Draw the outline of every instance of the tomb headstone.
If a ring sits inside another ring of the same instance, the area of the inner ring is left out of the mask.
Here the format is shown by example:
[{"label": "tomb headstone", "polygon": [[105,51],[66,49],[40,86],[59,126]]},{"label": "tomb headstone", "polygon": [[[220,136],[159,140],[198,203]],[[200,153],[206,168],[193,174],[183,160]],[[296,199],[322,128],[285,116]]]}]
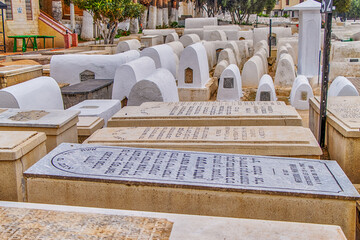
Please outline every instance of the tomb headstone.
[{"label": "tomb headstone", "polygon": [[104,127],[104,119],[103,119],[99,117],[81,117],[80,115],[79,120],[78,124],[77,122],[78,139],[78,143],[82,143],[90,136],[96,131]]},{"label": "tomb headstone", "polygon": [[95,79],[114,79],[115,74],[117,67],[128,62],[136,59],[140,57],[140,53],[136,50],[132,50],[123,53],[112,55],[82,55],[76,54],[56,55],[51,58],[50,69],[50,76],[55,79],[59,83],[67,83],[71,85],[76,84],[81,82],[81,77],[83,72],[93,72],[95,76]]},{"label": "tomb headstone", "polygon": [[[264,48],[265,49],[267,53],[269,52],[269,48],[268,44],[265,40],[261,40],[263,41],[260,41],[254,45],[254,51],[255,53],[262,48]],[[268,58],[268,54],[267,55]]]},{"label": "tomb headstone", "polygon": [[53,78],[49,77],[39,77],[34,79],[12,86],[0,90],[0,108],[10,108],[33,109],[41,110],[52,109],[64,110],[62,95],[59,87],[57,83]]},{"label": "tomb headstone", "polygon": [[273,81],[270,75],[264,74],[260,80],[256,95],[256,101],[275,101],[277,100],[276,93]]},{"label": "tomb headstone", "polygon": [[214,77],[215,77],[219,79],[224,70],[229,66],[229,64],[227,60],[223,60],[221,61],[216,65],[214,73]]},{"label": "tomb headstone", "polygon": [[290,97],[290,104],[297,109],[301,110],[305,110],[309,109],[309,99],[314,97],[313,92],[308,80],[305,76],[301,75],[296,78],[296,79],[291,90]]},{"label": "tomb headstone", "polygon": [[154,60],[156,68],[164,68],[170,71],[174,77],[175,78],[177,77],[176,66],[176,58],[175,60],[176,55],[173,50],[170,46],[166,44],[161,44],[163,45],[152,46],[154,47],[145,48],[141,53],[141,57],[145,57],[146,56],[151,58]]},{"label": "tomb headstone", "polygon": [[[353,84],[346,78],[342,76],[340,76],[336,78],[331,84],[328,91],[328,97],[347,96],[359,96],[359,93]],[[1,90],[0,92],[1,94]]]},{"label": "tomb headstone", "polygon": [[290,106],[286,106],[284,102],[247,102],[235,101],[233,102],[190,102],[168,103],[144,103],[140,106],[136,107],[126,107],[122,109],[111,118],[108,124],[109,127],[148,126],[252,126],[256,125],[263,126],[302,126],[302,122],[301,118],[295,109]]},{"label": "tomb headstone", "polygon": [[179,41],[179,37],[177,33],[171,33],[166,36],[166,39],[165,43],[171,43],[169,42]]},{"label": "tomb headstone", "polygon": [[207,41],[227,41],[227,38],[225,32],[221,30],[205,30],[204,33],[204,40]]},{"label": "tomb headstone", "polygon": [[279,61],[278,62],[275,77],[275,86],[282,87],[290,87],[292,86],[295,79],[295,74],[294,63],[292,57],[288,54],[282,54]]},{"label": "tomb headstone", "polygon": [[226,60],[226,61],[230,63],[228,64],[233,64],[237,65],[238,64],[234,53],[232,49],[228,48],[222,50],[221,51],[218,57],[218,62],[221,62],[222,60]]},{"label": "tomb headstone", "polygon": [[240,52],[240,51],[237,44],[235,43],[237,42],[232,41],[227,44],[226,43],[225,49],[228,48],[232,49],[235,55],[237,63],[240,69],[242,68],[242,58]]},{"label": "tomb headstone", "polygon": [[121,53],[132,50],[139,50],[141,46],[141,43],[136,39],[130,39],[132,40],[120,41],[118,44],[116,48],[116,53]]},{"label": "tomb headstone", "polygon": [[181,37],[179,41],[183,44],[184,48],[188,47],[189,46],[198,42],[200,42],[200,37],[196,34],[186,34]]},{"label": "tomb headstone", "polygon": [[181,55],[181,54],[184,49],[184,48],[183,44],[179,41],[173,41],[175,42],[170,42],[166,44],[168,45],[172,48],[174,53],[178,56],[179,59]]},{"label": "tomb headstone", "polygon": [[[166,150],[115,147],[72,144],[63,144],[39,161],[24,173],[27,183],[28,202],[67,204],[75,202],[79,205],[147,211],[154,211],[201,215],[210,215],[240,218],[249,218],[340,225],[348,239],[354,240],[356,228],[356,202],[360,196],[340,167],[335,161],[331,161],[227,154],[190,152]],[[237,204],[219,204],[219,202],[232,202]]]},{"label": "tomb headstone", "polygon": [[247,61],[244,65],[244,67],[242,73],[243,87],[257,87],[259,83],[261,77],[265,74],[263,64],[261,57],[255,55]]},{"label": "tomb headstone", "polygon": [[0,183],[0,201],[24,201],[26,196],[25,183],[23,177],[23,172],[39,160],[46,155],[46,134],[33,131],[0,131]]},{"label": "tomb headstone", "polygon": [[155,63],[153,59],[149,57],[140,57],[140,58],[125,64],[117,68],[115,75],[113,90],[112,95],[112,99],[117,99],[121,101],[121,105],[122,107],[126,106],[127,101],[129,97],[130,92],[133,86],[139,81],[152,74],[156,69]]},{"label": "tomb headstone", "polygon": [[220,79],[217,96],[217,100],[224,101],[238,101],[243,96],[242,91],[242,83],[241,78],[240,71],[237,65],[233,64],[230,64],[222,73]]},{"label": "tomb headstone", "polygon": [[255,56],[259,56],[261,58],[263,65],[263,69],[264,73],[268,74],[268,65],[267,54],[269,53],[267,53],[265,48],[260,48],[256,53],[255,51]]},{"label": "tomb headstone", "polygon": [[129,98],[128,105],[131,106],[138,106],[145,102],[178,102],[179,100],[178,92],[175,79],[170,72],[166,69],[161,68],[158,69],[150,75],[139,81],[135,83],[131,90],[129,94]]},{"label": "tomb headstone", "polygon": [[209,68],[210,69],[212,69],[217,63],[217,55],[214,42],[203,41],[200,43],[202,43],[206,50],[208,60]]},{"label": "tomb headstone", "polygon": [[141,35],[140,41],[142,45],[146,48],[154,46],[161,44],[165,43],[164,42],[163,36],[159,35],[146,35],[142,36]]},{"label": "tomb headstone", "polygon": [[76,111],[80,111],[80,112],[79,116],[86,117],[99,117],[103,119],[104,119],[105,124],[103,125],[107,126],[107,123],[110,118],[121,109],[121,105],[120,100],[110,100],[106,99],[106,100],[95,99],[93,100],[86,100],[68,109],[71,110]]},{"label": "tomb headstone", "polygon": [[76,126],[78,119],[79,111],[63,110],[27,110],[10,108],[12,109],[0,109],[0,131],[31,131],[44,132],[46,135],[46,148],[48,153],[62,142],[75,143],[78,141],[77,130]]}]

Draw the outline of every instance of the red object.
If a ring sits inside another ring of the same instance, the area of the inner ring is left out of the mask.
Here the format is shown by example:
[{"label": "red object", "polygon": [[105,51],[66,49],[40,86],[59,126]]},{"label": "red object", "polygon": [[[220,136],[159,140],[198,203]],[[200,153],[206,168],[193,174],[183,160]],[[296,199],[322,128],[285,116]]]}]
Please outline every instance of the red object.
[{"label": "red object", "polygon": [[65,48],[70,48],[71,46],[71,34],[67,33],[69,34],[64,35],[64,38]]},{"label": "red object", "polygon": [[71,33],[72,39],[72,47],[77,47],[78,45],[78,34],[77,33],[73,33],[72,35]]}]

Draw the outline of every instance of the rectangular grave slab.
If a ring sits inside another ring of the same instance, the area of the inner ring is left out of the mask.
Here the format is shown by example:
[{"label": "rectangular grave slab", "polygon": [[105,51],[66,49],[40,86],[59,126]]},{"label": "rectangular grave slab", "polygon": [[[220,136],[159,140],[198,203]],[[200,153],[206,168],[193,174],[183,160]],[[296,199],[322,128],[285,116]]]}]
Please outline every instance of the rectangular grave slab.
[{"label": "rectangular grave slab", "polygon": [[162,44],[164,43],[164,39],[163,36],[159,35],[148,35],[146,36],[141,36],[141,40],[140,41],[141,43],[145,48],[150,47],[157,45]]},{"label": "rectangular grave slab", "polygon": [[72,144],[63,143],[25,172],[28,201],[32,202],[101,207],[134,210],[230,217],[327,224],[340,225],[348,239],[355,239],[356,203],[360,196],[340,167],[335,161],[253,156],[254,155],[241,155],[176,151]]},{"label": "rectangular grave slab", "polygon": [[6,111],[0,111],[0,131],[31,131],[44,132],[46,135],[46,147],[48,152],[50,151],[63,142],[77,143],[78,139],[76,123],[77,124],[79,111],[61,110],[35,110],[13,109],[1,109]]},{"label": "rectangular grave slab", "polygon": [[179,150],[242,154],[290,157],[299,157],[319,159],[322,154],[322,151],[310,129],[296,126],[257,126],[235,127],[231,126],[223,127],[151,127],[107,128],[98,131],[85,141],[85,143],[99,145],[118,146],[137,147],[167,149]]},{"label": "rectangular grave slab", "polygon": [[[210,78],[208,82],[205,86],[205,88],[178,88],[179,100],[182,101],[207,101],[211,99],[211,98],[215,93],[218,87],[218,80],[215,78]],[[185,78],[186,76],[185,82],[188,83],[192,83],[193,79],[191,74],[187,70]]]},{"label": "rectangular grave slab", "polygon": [[3,88],[7,87],[32,79],[42,76],[42,66],[40,65],[14,65],[10,66],[0,67],[0,89]]},{"label": "rectangular grave slab", "polygon": [[[63,237],[70,239],[110,238],[127,236],[138,239],[147,239],[154,238],[163,240],[169,238],[173,240],[194,239],[216,240],[221,239],[235,239],[241,235],[242,239],[253,240],[263,239],[272,240],[284,239],[295,240],[322,239],[331,240],[342,240],[347,239],[339,226],[312,224],[244,219],[175,214],[94,208],[24,203],[0,202],[0,236],[6,239],[13,234],[16,228],[15,236],[19,238],[31,235],[32,239],[38,238]],[[106,229],[100,232],[99,229]]]},{"label": "rectangular grave slab", "polygon": [[87,80],[80,83],[69,86],[63,87],[61,90],[62,95],[65,109],[69,108],[85,100],[92,99],[111,99],[112,95],[113,79],[90,79],[92,80]]},{"label": "rectangular grave slab", "polygon": [[79,120],[78,124],[77,122],[78,139],[78,143],[82,143],[91,135],[96,131],[100,129],[104,126],[104,119],[103,119],[99,117],[81,117],[80,115]]},{"label": "rectangular grave slab", "polygon": [[23,172],[39,160],[46,155],[46,134],[32,131],[18,132],[20,131],[0,131],[0,201],[24,201],[26,192],[24,185]]},{"label": "rectangular grave slab", "polygon": [[[330,158],[335,159],[343,169],[351,181],[355,184],[360,184],[360,161],[358,161],[357,157],[360,152],[360,109],[359,105],[360,97],[353,96],[351,97],[329,97],[327,106],[326,143],[329,152]],[[318,132],[319,130],[319,98],[313,98],[310,102],[309,122],[311,130]]]},{"label": "rectangular grave slab", "polygon": [[286,105],[282,102],[247,102],[236,101],[232,102],[192,102],[162,103],[148,102],[136,107],[126,107],[122,109],[109,120],[108,127],[127,127],[170,126],[302,126],[302,120],[295,108]]}]

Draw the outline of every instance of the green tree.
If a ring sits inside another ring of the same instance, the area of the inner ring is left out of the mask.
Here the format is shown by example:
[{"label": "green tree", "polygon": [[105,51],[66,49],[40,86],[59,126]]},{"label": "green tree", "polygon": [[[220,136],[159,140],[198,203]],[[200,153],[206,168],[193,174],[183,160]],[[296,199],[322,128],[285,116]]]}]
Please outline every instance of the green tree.
[{"label": "green tree", "polygon": [[92,15],[94,19],[95,24],[101,29],[101,34],[104,40],[104,44],[113,44],[115,36],[117,33],[119,23],[124,21],[128,19],[135,18],[139,17],[145,9],[143,5],[135,3],[131,0],[73,0],[73,3],[81,9],[89,11]]}]

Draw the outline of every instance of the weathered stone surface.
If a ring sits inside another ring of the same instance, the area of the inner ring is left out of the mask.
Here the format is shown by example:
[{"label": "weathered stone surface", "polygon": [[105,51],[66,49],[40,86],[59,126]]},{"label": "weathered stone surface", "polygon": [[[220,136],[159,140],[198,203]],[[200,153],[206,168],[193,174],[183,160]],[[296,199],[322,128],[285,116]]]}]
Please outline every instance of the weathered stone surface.
[{"label": "weathered stone surface", "polygon": [[103,119],[99,117],[79,117],[79,122],[77,123],[78,139],[78,143],[82,143],[91,135],[96,131],[104,126],[104,119]]},{"label": "weathered stone surface", "polygon": [[42,75],[42,66],[38,65],[14,65],[10,66],[0,67],[0,89],[3,88],[15,85],[16,84],[21,83],[34,78],[41,77]]},{"label": "weathered stone surface", "polygon": [[293,107],[287,106],[282,102],[246,102],[236,101],[232,102],[190,102],[168,103],[145,103],[138,107],[126,107],[117,112],[109,122],[109,126],[114,127],[143,126],[234,126],[275,125],[302,126],[302,121],[299,115]]},{"label": "weathered stone surface", "polygon": [[[340,225],[349,239],[355,239],[356,203],[360,196],[336,162],[330,161],[222,154],[127,148],[71,144],[63,144],[25,172],[27,183],[28,201],[33,202],[41,202],[61,204],[69,204],[75,201],[77,205],[152,211],[205,215],[253,218],[286,221],[292,221]],[[223,201],[231,202],[235,204],[218,204]],[[314,215],[314,208],[318,214]]]},{"label": "weathered stone surface", "polygon": [[23,176],[23,172],[39,160],[46,155],[46,147],[45,142],[46,138],[46,134],[32,131],[26,131],[22,132],[18,131],[0,131],[0,183],[0,201],[24,201],[26,191]]},{"label": "weathered stone surface", "polygon": [[122,128],[105,128],[97,132],[87,139],[85,143],[99,145],[118,146],[137,147],[193,151],[216,152],[239,154],[244,154],[274,156],[291,157],[319,158],[322,152],[310,129],[301,127],[287,126],[269,126],[261,127],[255,126],[253,127],[156,127]]}]

